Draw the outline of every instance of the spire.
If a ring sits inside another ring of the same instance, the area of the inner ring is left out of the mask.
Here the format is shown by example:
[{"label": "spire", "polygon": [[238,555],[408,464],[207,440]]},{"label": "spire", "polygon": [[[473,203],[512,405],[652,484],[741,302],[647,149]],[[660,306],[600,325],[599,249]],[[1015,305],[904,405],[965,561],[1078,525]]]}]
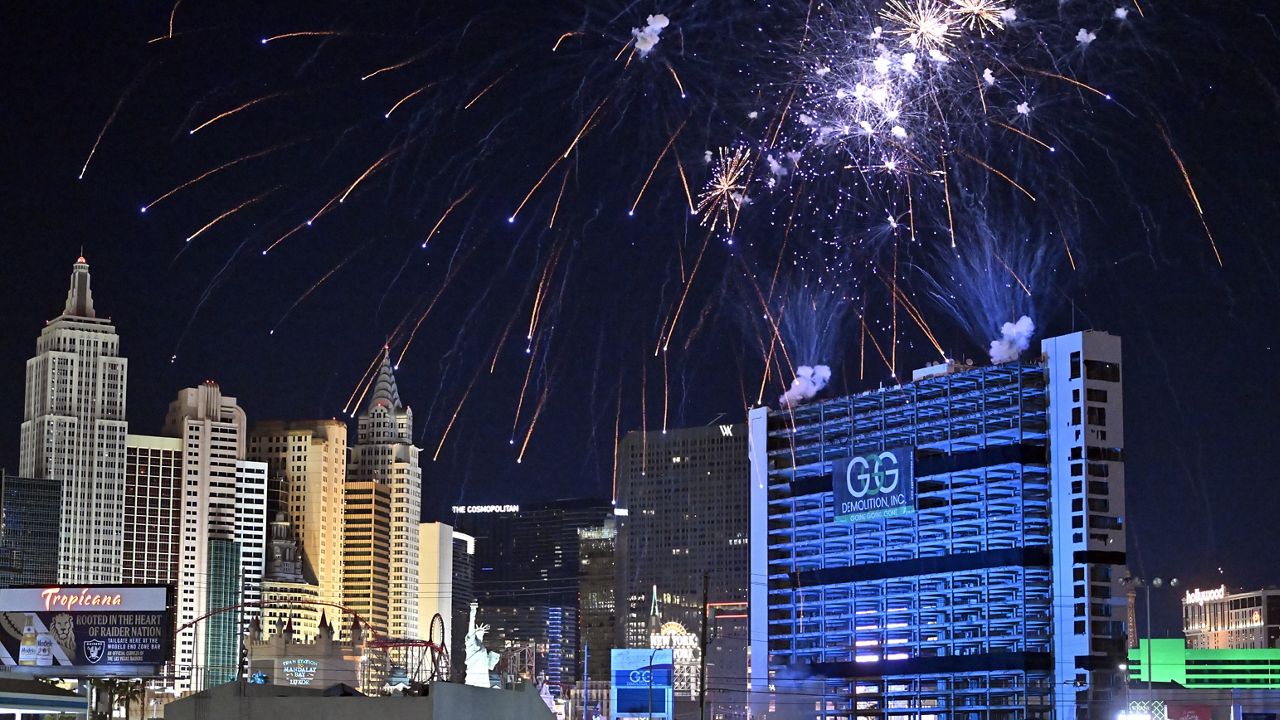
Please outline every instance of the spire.
[{"label": "spire", "polygon": [[73,267],[70,286],[63,315],[91,318],[96,317],[93,305],[90,284],[89,266],[82,254],[77,259]]},{"label": "spire", "polygon": [[379,370],[374,383],[368,407],[369,410],[377,407],[379,403],[384,403],[394,410],[398,410],[403,408],[396,383],[390,358],[390,350],[388,346],[384,346],[384,351]]}]

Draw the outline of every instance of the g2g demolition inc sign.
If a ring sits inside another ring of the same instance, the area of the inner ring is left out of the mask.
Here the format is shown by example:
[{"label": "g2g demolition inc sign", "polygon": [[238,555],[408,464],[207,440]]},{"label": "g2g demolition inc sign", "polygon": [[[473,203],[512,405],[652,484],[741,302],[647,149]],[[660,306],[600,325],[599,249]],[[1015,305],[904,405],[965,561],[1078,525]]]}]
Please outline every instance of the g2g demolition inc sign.
[{"label": "g2g demolition inc sign", "polygon": [[152,675],[171,657],[174,628],[171,607],[171,589],[166,586],[111,586],[49,586],[0,589],[0,662],[5,671],[41,676],[68,677],[103,675]]},{"label": "g2g demolition inc sign", "polygon": [[836,460],[833,465],[833,486],[836,521],[855,522],[915,513],[914,451],[910,448],[897,448],[849,458]]}]

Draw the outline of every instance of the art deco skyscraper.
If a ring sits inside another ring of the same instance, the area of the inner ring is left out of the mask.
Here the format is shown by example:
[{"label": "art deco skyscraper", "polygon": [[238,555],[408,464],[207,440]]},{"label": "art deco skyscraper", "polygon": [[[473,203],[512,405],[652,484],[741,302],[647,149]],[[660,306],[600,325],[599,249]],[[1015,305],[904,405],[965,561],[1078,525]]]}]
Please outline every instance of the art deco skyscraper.
[{"label": "art deco skyscraper", "polygon": [[91,291],[89,265],[81,256],[74,265],[65,307],[62,314],[47,323],[37,340],[37,354],[27,362],[23,424],[21,428],[19,476],[56,479],[62,481],[62,509],[59,548],[59,581],[71,583],[120,583],[124,510],[127,360],[119,356],[119,337],[109,319],[96,317]]},{"label": "art deco skyscraper", "polygon": [[388,353],[384,355],[367,404],[358,418],[357,443],[351,450],[347,476],[347,509],[345,538],[344,603],[391,637],[418,638],[419,529],[421,508],[421,470],[419,464],[419,449],[412,444],[412,411],[401,403]]},{"label": "art deco skyscraper", "polygon": [[[281,483],[280,506],[273,511],[284,513],[298,543],[303,574],[313,577],[318,587],[320,601],[342,605],[343,536],[347,450],[347,426],[337,419],[286,422],[272,421],[256,423],[249,439],[248,458],[268,464],[271,481]],[[274,522],[279,519],[273,516],[268,519]]]}]

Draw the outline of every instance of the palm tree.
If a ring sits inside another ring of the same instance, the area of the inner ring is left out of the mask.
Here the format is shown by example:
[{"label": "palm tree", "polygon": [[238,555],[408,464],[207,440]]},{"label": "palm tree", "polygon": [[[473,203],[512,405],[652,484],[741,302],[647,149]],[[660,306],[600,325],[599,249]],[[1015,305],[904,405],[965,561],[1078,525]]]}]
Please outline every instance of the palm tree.
[{"label": "palm tree", "polygon": [[143,704],[145,701],[145,681],[136,678],[135,680],[123,681],[117,689],[117,702],[124,710],[126,720],[130,717],[130,706],[136,702],[139,708],[143,710]]}]

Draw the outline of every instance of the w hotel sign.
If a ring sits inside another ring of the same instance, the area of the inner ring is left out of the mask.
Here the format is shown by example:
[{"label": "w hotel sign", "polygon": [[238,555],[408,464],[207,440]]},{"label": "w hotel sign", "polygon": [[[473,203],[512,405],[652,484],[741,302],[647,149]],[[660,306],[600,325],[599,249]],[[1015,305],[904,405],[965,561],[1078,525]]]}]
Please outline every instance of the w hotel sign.
[{"label": "w hotel sign", "polygon": [[915,512],[914,452],[912,448],[898,448],[834,461],[832,477],[836,520],[843,522],[857,522],[887,517],[911,514]]}]

